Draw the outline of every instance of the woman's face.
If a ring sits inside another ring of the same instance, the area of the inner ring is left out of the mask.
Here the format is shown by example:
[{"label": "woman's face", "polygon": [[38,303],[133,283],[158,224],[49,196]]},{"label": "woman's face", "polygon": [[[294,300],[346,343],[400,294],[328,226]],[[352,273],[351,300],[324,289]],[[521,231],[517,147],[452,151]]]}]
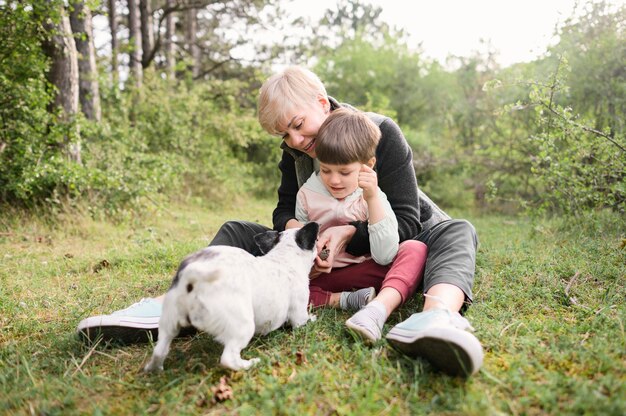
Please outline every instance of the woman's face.
[{"label": "woman's face", "polygon": [[330,103],[326,98],[320,96],[311,106],[303,109],[297,110],[292,114],[287,114],[285,123],[281,128],[282,137],[285,142],[290,148],[301,151],[313,158],[316,158],[315,147],[316,136],[321,125],[329,115]]}]

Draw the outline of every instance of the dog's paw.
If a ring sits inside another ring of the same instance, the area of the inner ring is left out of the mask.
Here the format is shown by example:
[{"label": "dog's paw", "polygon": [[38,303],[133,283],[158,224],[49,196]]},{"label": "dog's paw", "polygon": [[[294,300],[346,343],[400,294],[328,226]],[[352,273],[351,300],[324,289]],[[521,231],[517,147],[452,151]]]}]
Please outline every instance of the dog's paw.
[{"label": "dog's paw", "polygon": [[249,369],[262,361],[261,360],[260,358],[251,358],[253,359],[247,360],[248,362],[247,367],[243,368],[245,369]]},{"label": "dog's paw", "polygon": [[309,317],[309,321],[311,322],[315,322],[317,319],[316,315],[310,314]]},{"label": "dog's paw", "polygon": [[146,373],[160,372],[163,371],[163,366],[162,364],[160,365],[155,362],[155,360],[151,360],[148,364],[146,364],[143,370]]},{"label": "dog's paw", "polygon": [[220,364],[225,367],[236,371],[243,370],[247,370],[249,369],[261,361],[260,358],[253,358],[249,360],[245,360],[238,357],[232,357],[230,358],[226,357],[222,357]]}]

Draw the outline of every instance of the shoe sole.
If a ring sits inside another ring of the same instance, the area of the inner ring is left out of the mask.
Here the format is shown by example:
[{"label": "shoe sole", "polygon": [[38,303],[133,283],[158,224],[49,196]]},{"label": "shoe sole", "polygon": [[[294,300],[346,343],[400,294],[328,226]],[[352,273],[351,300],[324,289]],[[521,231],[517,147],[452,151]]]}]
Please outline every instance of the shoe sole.
[{"label": "shoe sole", "polygon": [[158,337],[158,328],[146,329],[118,326],[103,326],[99,327],[87,328],[78,331],[79,336],[83,337],[83,340],[89,343],[95,343],[100,337],[104,343],[112,343],[125,345],[147,343],[151,340],[157,341]]},{"label": "shoe sole", "polygon": [[382,337],[376,338],[368,331],[361,327],[354,324],[348,319],[345,323],[348,330],[352,333],[356,335],[368,344],[372,344],[379,340]]},{"label": "shoe sole", "polygon": [[466,331],[447,328],[434,328],[424,331],[417,336],[411,331],[394,328],[387,334],[386,338],[395,349],[412,358],[419,357],[426,360],[435,368],[449,375],[468,377],[478,371],[482,364],[483,358],[482,346],[475,336]]},{"label": "shoe sole", "polygon": [[[96,317],[87,318],[80,322],[77,328],[78,335],[86,342],[93,343],[100,338],[106,343],[113,343],[125,345],[142,343],[146,343],[158,340],[158,325],[159,317],[126,319],[122,318],[113,318],[109,316]],[[197,330],[193,327],[188,327],[181,330],[178,337],[184,337],[196,334]]]}]

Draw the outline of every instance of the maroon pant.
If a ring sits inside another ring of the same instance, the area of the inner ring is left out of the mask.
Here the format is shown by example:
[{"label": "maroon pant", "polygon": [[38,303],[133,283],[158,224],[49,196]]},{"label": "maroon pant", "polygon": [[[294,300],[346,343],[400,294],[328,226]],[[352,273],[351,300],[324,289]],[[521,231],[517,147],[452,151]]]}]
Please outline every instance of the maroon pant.
[{"label": "maroon pant", "polygon": [[384,287],[394,288],[400,293],[403,303],[413,294],[423,277],[427,254],[427,246],[422,242],[415,240],[407,240],[400,244],[398,253],[392,264],[383,267],[370,259],[364,262],[340,268],[334,269],[329,273],[324,273],[310,281],[310,293],[309,304],[313,306],[321,306],[329,304],[331,293],[374,287],[378,293]]}]

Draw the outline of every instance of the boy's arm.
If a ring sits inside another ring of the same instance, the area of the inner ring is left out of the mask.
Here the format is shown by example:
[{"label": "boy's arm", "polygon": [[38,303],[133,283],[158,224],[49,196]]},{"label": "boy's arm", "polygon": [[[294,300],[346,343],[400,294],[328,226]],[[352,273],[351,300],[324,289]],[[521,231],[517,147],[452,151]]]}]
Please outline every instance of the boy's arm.
[{"label": "boy's arm", "polygon": [[383,265],[391,263],[397,254],[399,241],[399,236],[397,219],[385,195],[377,185],[377,175],[369,166],[363,165],[359,174],[359,185],[363,190],[363,197],[368,207],[368,222],[369,240],[372,257],[376,263]]},{"label": "boy's arm", "polygon": [[[399,240],[398,225],[396,217],[385,195],[382,191],[378,190],[378,196],[370,201],[368,201],[368,209],[370,215],[368,228],[372,259],[377,263],[383,265],[387,265],[391,263],[397,254],[399,245]],[[373,221],[372,208],[374,211],[374,215],[379,216],[379,221]]]},{"label": "boy's arm", "polygon": [[[299,191],[296,197],[295,215],[295,219],[302,224],[306,224],[309,220],[308,210],[307,212],[305,197],[303,192]],[[285,228],[293,228],[288,226]]]}]

